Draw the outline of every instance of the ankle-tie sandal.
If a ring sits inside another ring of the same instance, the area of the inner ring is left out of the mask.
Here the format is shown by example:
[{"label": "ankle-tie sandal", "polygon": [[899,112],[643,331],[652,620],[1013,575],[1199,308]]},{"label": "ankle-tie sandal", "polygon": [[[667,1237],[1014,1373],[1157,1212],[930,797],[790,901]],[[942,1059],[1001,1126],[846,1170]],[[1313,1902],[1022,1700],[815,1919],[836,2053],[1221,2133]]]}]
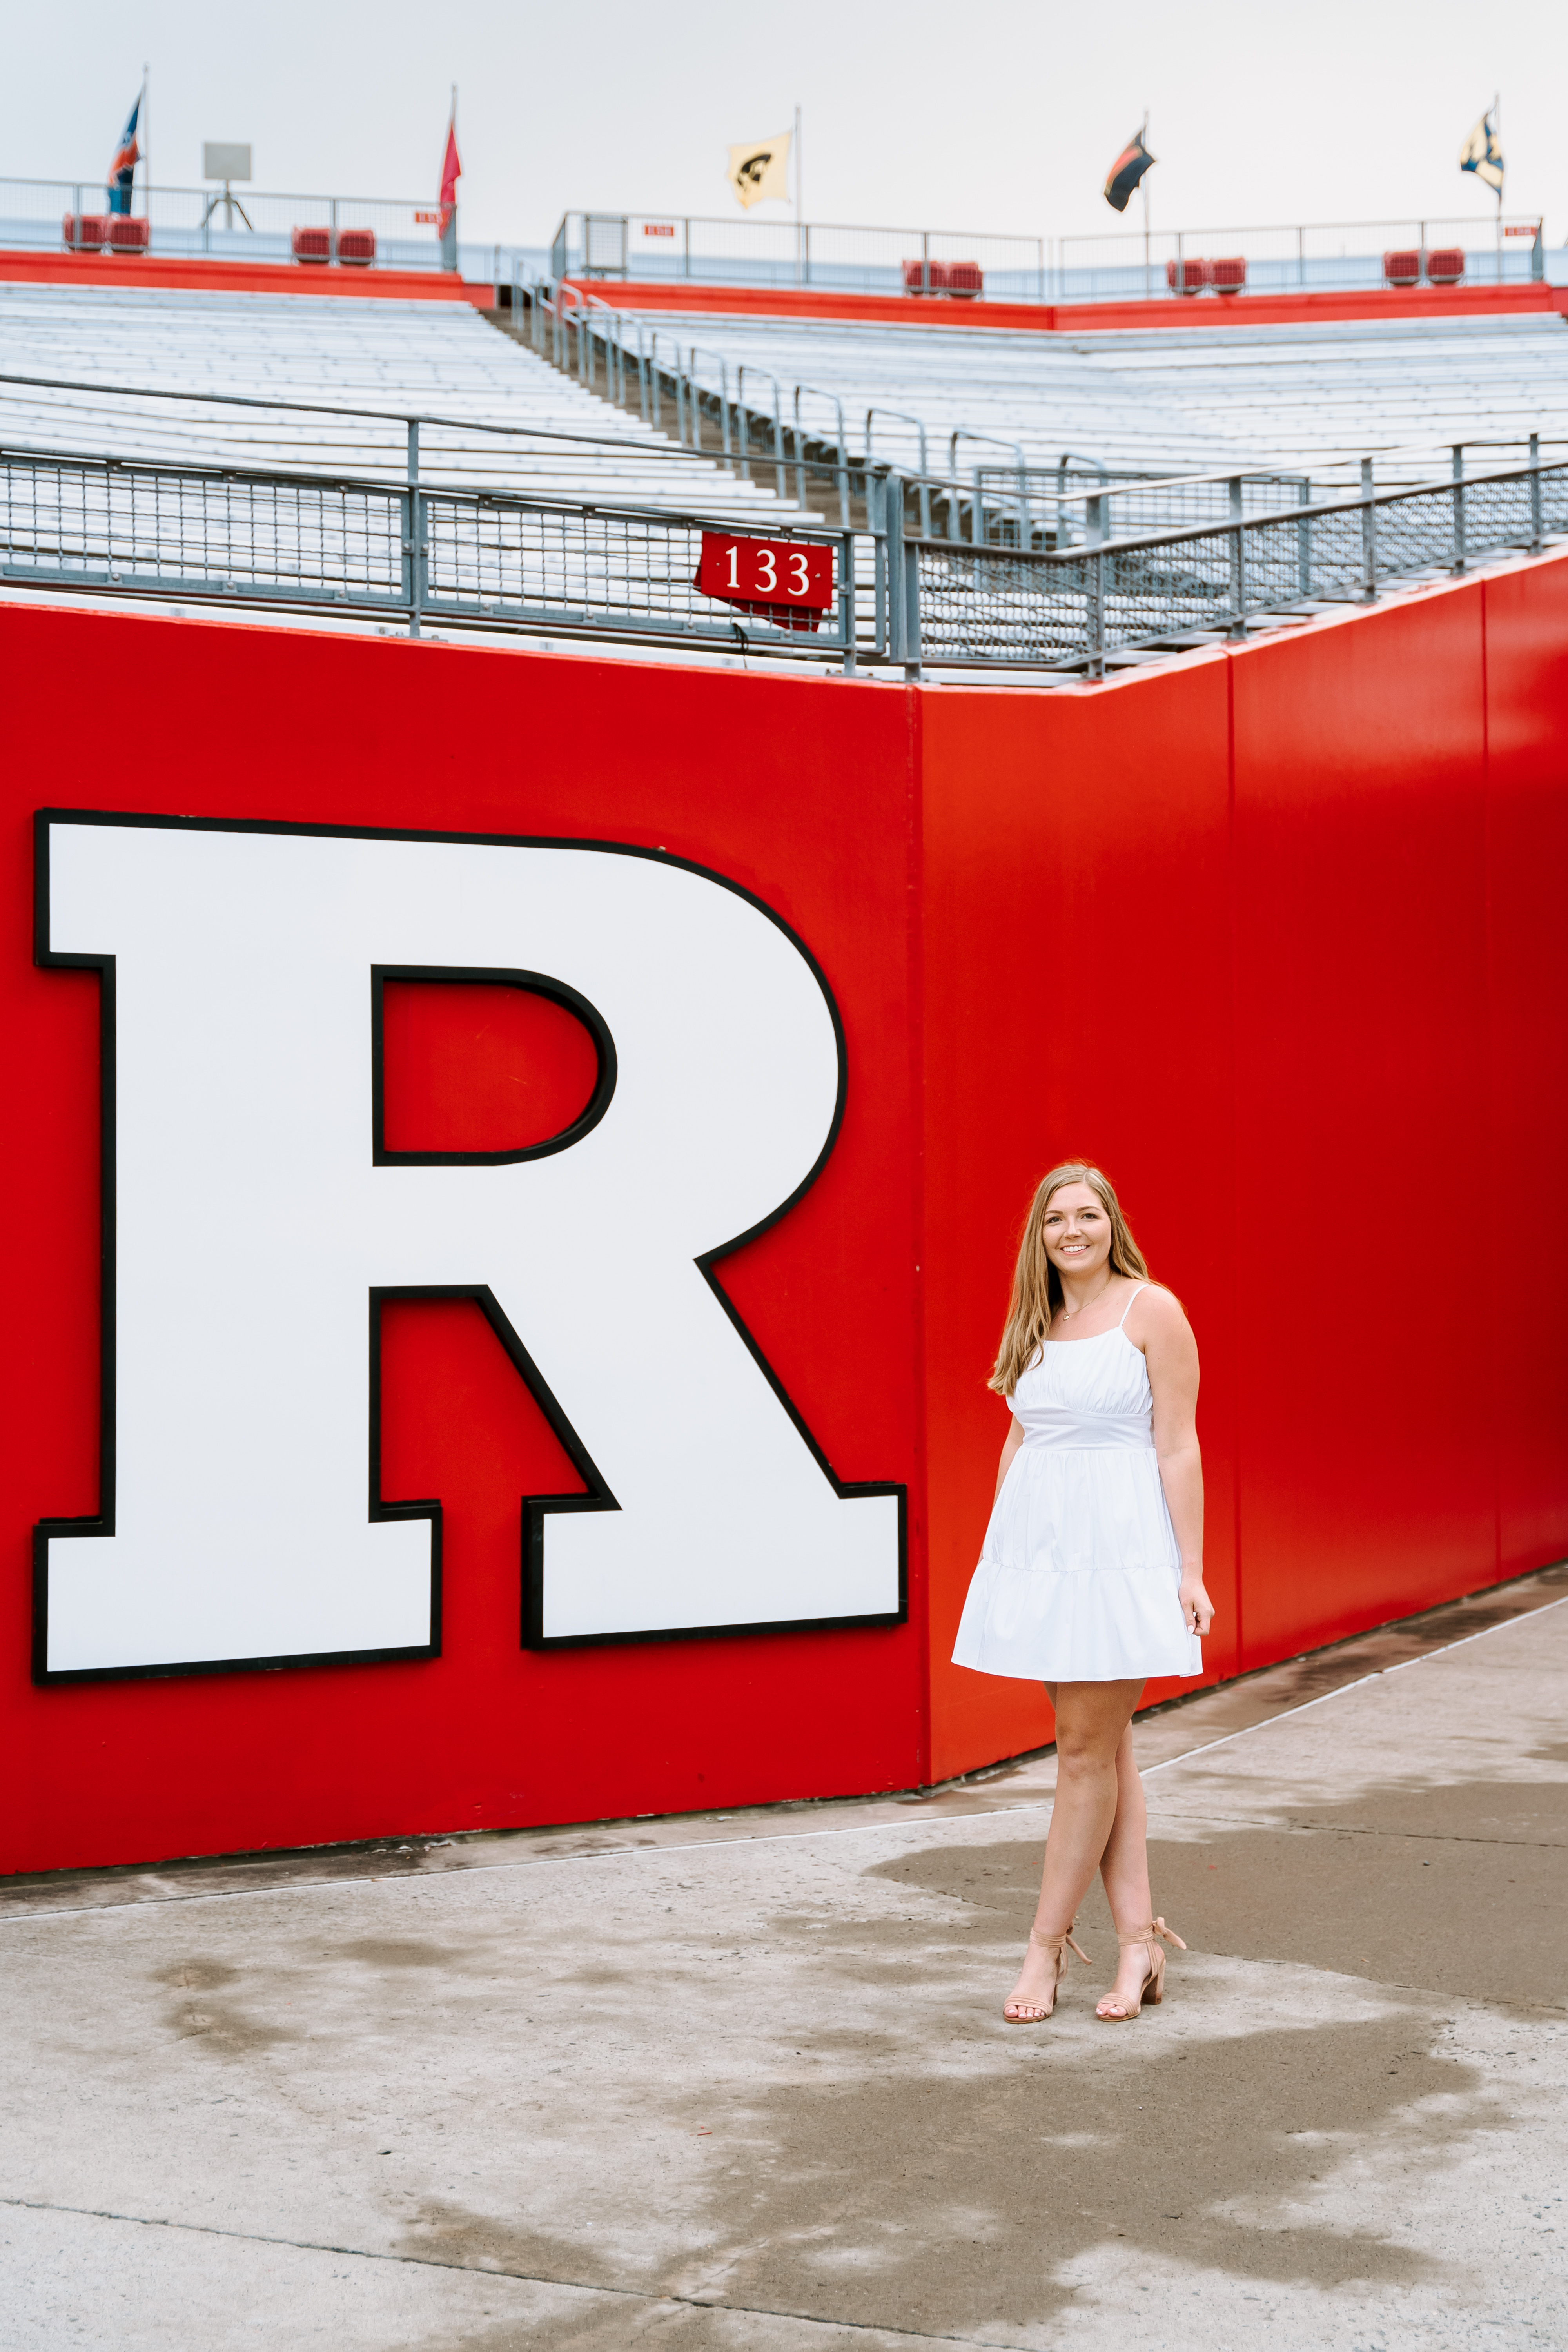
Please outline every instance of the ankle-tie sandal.
[{"label": "ankle-tie sandal", "polygon": [[[1003,2021],[1008,2024],[1026,2025],[1047,2021],[1054,2011],[1058,1989],[1068,1966],[1064,1947],[1069,1947],[1086,1967],[1091,1965],[1089,1957],[1076,1942],[1073,1933],[1076,1919],[1063,1934],[1053,1937],[1039,1936],[1032,1928],[1028,1938],[1030,1945],[1049,1954],[1056,1961],[1056,1972],[1047,1998],[1042,2000],[1035,2000],[1014,1995],[1004,2004]],[[1030,2013],[1018,2016],[1010,2012],[1020,2010]]]},{"label": "ankle-tie sandal", "polygon": [[[1119,1947],[1122,1949],[1142,1944],[1150,1965],[1137,1998],[1130,2006],[1122,2005],[1110,2011],[1097,2004],[1096,2014],[1100,2022],[1123,2022],[1139,2016],[1145,1997],[1155,2006],[1163,2001],[1166,1956],[1157,1938],[1184,1950],[1187,1948],[1183,1939],[1167,1927],[1163,1917],[1153,1918],[1147,1927],[1131,1933],[1118,1932]],[[1103,2002],[1121,2000],[1114,1991],[1102,1997]]]}]

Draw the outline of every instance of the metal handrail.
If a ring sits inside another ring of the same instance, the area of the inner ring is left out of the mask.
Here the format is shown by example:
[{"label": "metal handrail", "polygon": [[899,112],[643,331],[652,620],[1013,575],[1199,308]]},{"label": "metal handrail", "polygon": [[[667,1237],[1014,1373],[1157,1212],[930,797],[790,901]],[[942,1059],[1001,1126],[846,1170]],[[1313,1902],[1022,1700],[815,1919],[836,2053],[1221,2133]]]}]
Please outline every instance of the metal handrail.
[{"label": "metal handrail", "polygon": [[[949,436],[949,471],[956,484],[956,453],[959,441],[966,439],[1012,450],[1020,479],[1018,498],[1018,519],[1021,542],[1027,545],[1030,535],[1030,520],[1027,496],[1022,482],[1027,467],[1021,444],[993,434],[959,426]],[[975,469],[972,517],[972,538],[976,544],[984,540],[984,498],[978,468]],[[953,502],[949,501],[950,537],[959,537]]]},{"label": "metal handrail", "polygon": [[875,415],[881,415],[911,424],[916,427],[920,455],[920,471],[917,494],[919,499],[922,534],[931,534],[931,492],[926,427],[923,420],[909,413],[897,411],[879,404],[867,409],[865,422],[866,463],[868,467],[873,462],[872,441],[872,425]]},{"label": "metal handrail", "polygon": [[92,393],[111,397],[166,399],[202,404],[222,404],[305,415],[332,415],[406,425],[410,424],[504,436],[525,436],[584,446],[605,447],[665,458],[678,454],[641,441],[619,436],[580,434],[528,424],[499,424],[474,417],[454,417],[428,412],[391,411],[290,399],[106,383],[101,381],[64,379],[0,372],[0,383]]},{"label": "metal handrail", "polygon": [[[841,656],[847,675],[855,670],[858,632],[853,534],[790,522],[789,541],[832,548],[837,585],[834,625],[807,634],[748,616],[746,629],[719,598],[701,604],[692,579],[693,538],[734,535],[735,524],[700,514],[419,484],[416,432],[411,427],[407,482],[242,467],[202,467],[85,452],[19,450],[1,443],[0,584],[228,604],[276,605],[405,618],[411,636],[431,621],[603,638],[731,646],[750,636],[755,650],[793,657]],[[432,562],[433,526],[446,525],[447,579],[436,577]],[[535,580],[554,584],[552,596],[526,594],[530,562]],[[42,478],[57,483],[53,499],[37,497]],[[521,586],[504,584],[508,560]]]},{"label": "metal handrail", "polygon": [[[797,463],[800,459],[804,443],[805,428],[801,414],[802,393],[830,402],[835,409],[837,422],[836,472],[840,501],[840,520],[843,528],[849,528],[849,501],[847,440],[842,400],[837,394],[798,382],[795,384],[793,403]],[[804,477],[797,473],[797,503],[805,504]]]},{"label": "metal handrail", "polygon": [[[1366,488],[1337,499],[1319,499],[1246,517],[1237,523],[1184,525],[1098,541],[1091,552],[1101,557],[1148,550],[1215,536],[1218,531],[1238,528],[1251,532],[1286,521],[1298,523],[1335,513],[1360,511],[1369,501]],[[1454,488],[1454,477],[1450,474],[1413,484],[1403,484],[1375,492],[1371,502],[1382,507]],[[1081,562],[1084,551],[1009,547],[1004,550],[984,550],[1011,562],[1020,561],[1046,566]],[[1525,479],[1543,469],[1537,464],[1472,473],[1463,478],[1466,490],[1497,482]],[[948,550],[952,542],[939,537],[923,542],[935,550]],[[1221,479],[1247,478],[1234,476],[1215,478]]]}]

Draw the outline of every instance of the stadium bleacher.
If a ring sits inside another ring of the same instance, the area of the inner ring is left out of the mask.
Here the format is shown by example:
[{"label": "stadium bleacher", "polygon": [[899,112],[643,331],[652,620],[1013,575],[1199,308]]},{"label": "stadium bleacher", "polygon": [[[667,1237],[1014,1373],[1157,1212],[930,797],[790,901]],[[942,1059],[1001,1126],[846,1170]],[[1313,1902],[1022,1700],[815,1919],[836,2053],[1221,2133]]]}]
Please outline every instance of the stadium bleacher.
[{"label": "stadium bleacher", "polygon": [[[518,435],[426,426],[421,441],[421,475],[432,484],[692,512],[754,521],[796,511],[768,482],[745,482],[609,405],[493,328],[468,305],[306,297],[1,285],[0,341],[5,374],[68,378],[97,388],[74,392],[0,382],[0,435],[8,446],[190,464],[215,463],[402,480],[406,464],[405,416],[434,414],[514,430]],[[187,395],[205,392],[360,410],[354,416],[269,411],[132,395],[127,385]],[[552,432],[586,436],[582,443],[529,438]]]},{"label": "stadium bleacher", "polygon": [[1006,446],[1018,447],[1031,466],[1055,466],[1065,449],[1086,454],[1112,467],[1217,468],[1228,464],[1319,470],[1375,449],[1429,458],[1453,443],[1568,437],[1568,322],[1545,310],[1540,315],[1402,319],[1345,324],[1224,325],[1070,335],[987,330],[973,317],[954,327],[879,325],[728,313],[658,314],[660,339],[696,345],[698,380],[716,384],[718,359],[769,369],[784,383],[812,387],[802,406],[819,434],[842,402],[853,447],[863,447],[866,412],[873,407],[876,454],[912,468],[919,463],[920,435],[900,410],[922,423],[931,470],[945,473],[952,432],[992,436],[1003,447],[960,442],[958,469],[1006,462]]},{"label": "stadium bleacher", "polygon": [[[482,314],[468,303],[89,284],[0,284],[0,432],[11,480],[6,595],[56,584],[70,593],[213,596],[239,611],[253,593],[279,618],[328,608],[352,626],[447,615],[468,628],[531,626],[718,658],[734,623],[695,586],[701,530],[837,531],[846,599],[836,634],[763,633],[767,657],[906,659],[889,514],[897,497],[911,539],[1063,556],[1092,543],[1193,530],[1220,534],[1165,572],[1115,572],[1105,593],[1068,571],[1018,578],[920,557],[914,660],[1042,665],[1058,674],[1314,608],[1314,600],[1375,593],[1377,579],[1461,569],[1485,550],[1540,544],[1563,528],[1568,415],[1556,313],[1159,328],[1065,334],[985,327],[975,310],[933,326],[735,312],[634,314],[560,289],[536,288],[532,310]],[[1307,500],[1360,500],[1370,482],[1379,497],[1424,485],[1377,555],[1358,514],[1269,523]],[[1463,442],[1466,477],[1512,468],[1512,487],[1450,498],[1450,445]],[[409,482],[444,509],[414,533],[399,498]],[[919,492],[883,491],[876,473],[889,467],[931,478]],[[1246,590],[1227,533],[1239,516],[1251,530]],[[157,466],[209,469],[195,478],[120,471]],[[269,478],[233,493],[229,467]],[[408,419],[421,419],[414,478]]]}]

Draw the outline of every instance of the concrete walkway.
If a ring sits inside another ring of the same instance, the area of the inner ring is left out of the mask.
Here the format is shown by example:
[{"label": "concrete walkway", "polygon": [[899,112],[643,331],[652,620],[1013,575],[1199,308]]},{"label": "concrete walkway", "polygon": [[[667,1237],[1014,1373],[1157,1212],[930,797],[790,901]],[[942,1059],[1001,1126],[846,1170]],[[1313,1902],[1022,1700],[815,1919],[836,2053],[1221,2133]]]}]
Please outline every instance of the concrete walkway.
[{"label": "concrete walkway", "polygon": [[4,1885],[0,1902],[6,2031],[0,2054],[0,2347],[444,2352],[667,2345],[682,2352],[868,2352],[931,2344],[1141,2352],[1440,2352],[1568,2343],[1564,1846],[1568,1846],[1568,1579],[1559,1571],[1146,1719],[1156,1903],[1192,1948],[1173,1955],[1166,2004],[1125,2028],[1092,2017],[1115,1950],[1098,1890],[1079,1928],[1096,1967],[1075,1973],[1050,2025],[1008,2030],[999,2017],[1032,1906],[1053,1773],[1049,1758],[932,1798]]}]

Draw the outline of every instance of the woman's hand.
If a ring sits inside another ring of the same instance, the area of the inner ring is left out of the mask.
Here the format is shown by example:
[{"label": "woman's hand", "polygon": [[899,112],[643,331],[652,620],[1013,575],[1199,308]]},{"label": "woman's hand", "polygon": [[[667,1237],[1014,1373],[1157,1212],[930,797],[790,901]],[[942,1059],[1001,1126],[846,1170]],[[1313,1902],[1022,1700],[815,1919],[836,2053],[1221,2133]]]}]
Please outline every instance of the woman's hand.
[{"label": "woman's hand", "polygon": [[1201,1566],[1183,1568],[1179,1593],[1184,1625],[1201,1638],[1208,1634],[1215,1614],[1214,1607],[1205,1586]]}]

